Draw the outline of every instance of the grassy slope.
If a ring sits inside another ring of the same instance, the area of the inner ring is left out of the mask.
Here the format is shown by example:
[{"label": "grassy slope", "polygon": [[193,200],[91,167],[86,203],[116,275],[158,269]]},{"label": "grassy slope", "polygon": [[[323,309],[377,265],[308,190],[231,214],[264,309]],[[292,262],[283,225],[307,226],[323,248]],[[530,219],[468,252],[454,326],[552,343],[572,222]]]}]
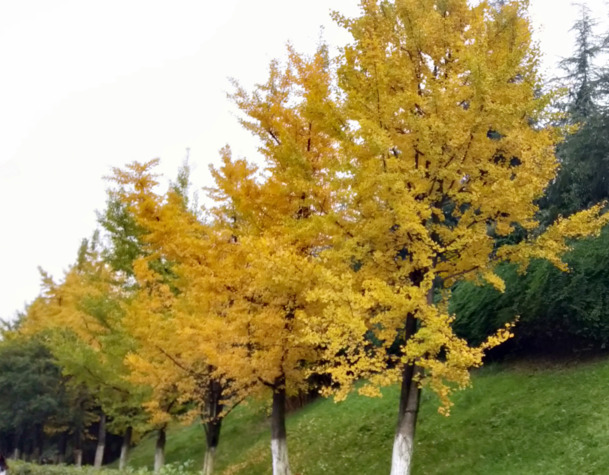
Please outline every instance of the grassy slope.
[{"label": "grassy slope", "polygon": [[[539,367],[510,366],[484,368],[475,375],[473,388],[458,394],[450,418],[437,415],[435,401],[424,393],[418,427],[413,474],[585,474],[609,474],[609,360],[573,365]],[[382,399],[371,399],[355,396],[340,404],[325,400],[318,401],[291,415],[288,421],[290,460],[295,474],[370,475],[388,473],[398,394],[397,388],[387,388]],[[228,417],[221,437],[217,465],[218,473],[252,475],[270,473],[269,433],[263,405],[250,405],[238,409]],[[204,442],[201,426],[174,429],[168,436],[167,462],[192,459],[199,465],[202,461]],[[132,452],[131,463],[135,466],[146,465],[152,458],[153,440],[145,440]]]}]

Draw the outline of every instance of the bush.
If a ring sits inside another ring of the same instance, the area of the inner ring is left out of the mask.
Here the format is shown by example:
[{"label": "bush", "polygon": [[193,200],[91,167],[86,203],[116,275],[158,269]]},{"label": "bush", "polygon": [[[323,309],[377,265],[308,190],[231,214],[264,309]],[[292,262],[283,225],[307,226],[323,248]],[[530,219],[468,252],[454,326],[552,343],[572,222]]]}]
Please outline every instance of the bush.
[{"label": "bush", "polygon": [[[144,468],[120,470],[104,468],[100,470],[95,469],[91,466],[78,467],[67,465],[40,465],[18,461],[9,461],[9,471],[10,475],[149,475],[154,473]],[[170,464],[165,465],[160,472],[161,475],[191,475],[199,472],[194,469],[194,464],[191,460],[186,462]]]},{"label": "bush", "polygon": [[503,294],[488,285],[480,287],[467,282],[461,283],[454,288],[450,308],[458,316],[455,325],[457,333],[473,343],[478,343],[504,324],[521,316],[515,331],[515,337],[503,350],[522,352],[545,352],[603,349],[609,344],[609,228],[605,228],[598,238],[587,239],[576,243],[564,259],[570,267],[570,272],[561,272],[546,261],[533,261],[526,275],[519,275],[515,266],[508,264],[501,265],[496,272],[506,281],[506,290]]}]

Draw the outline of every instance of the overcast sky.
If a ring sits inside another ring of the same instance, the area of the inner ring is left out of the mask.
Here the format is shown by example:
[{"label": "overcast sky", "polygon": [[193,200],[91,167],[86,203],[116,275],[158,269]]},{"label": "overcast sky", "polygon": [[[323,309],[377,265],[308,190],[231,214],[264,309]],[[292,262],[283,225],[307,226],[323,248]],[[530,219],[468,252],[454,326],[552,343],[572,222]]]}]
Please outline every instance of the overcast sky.
[{"label": "overcast sky", "polygon": [[[0,318],[11,318],[39,293],[38,265],[60,279],[64,270],[73,262],[81,239],[90,236],[96,226],[95,210],[104,209],[106,183],[103,179],[114,166],[161,157],[163,172],[173,178],[189,147],[194,185],[206,186],[208,164],[217,162],[219,149],[229,143],[238,156],[252,155],[257,145],[238,125],[233,108],[225,93],[231,89],[228,77],[236,78],[246,86],[265,80],[269,60],[284,57],[286,41],[291,41],[299,51],[313,52],[323,24],[325,38],[332,44],[343,44],[349,37],[332,23],[328,13],[334,9],[353,16],[357,11],[357,0],[222,0],[0,0],[0,266]],[[578,12],[569,0],[531,0],[531,13],[548,69],[571,51],[573,35],[568,32]],[[608,16],[603,0],[584,1],[600,19]]]}]

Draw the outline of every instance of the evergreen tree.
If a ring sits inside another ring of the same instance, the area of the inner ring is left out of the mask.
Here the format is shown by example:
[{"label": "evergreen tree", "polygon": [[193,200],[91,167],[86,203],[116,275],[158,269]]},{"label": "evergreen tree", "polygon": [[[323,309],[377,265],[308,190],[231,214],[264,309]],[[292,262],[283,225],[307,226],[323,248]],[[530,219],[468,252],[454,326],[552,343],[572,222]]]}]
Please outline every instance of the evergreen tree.
[{"label": "evergreen tree", "polygon": [[596,22],[591,16],[590,10],[584,5],[580,5],[580,17],[574,24],[572,29],[576,34],[576,41],[573,56],[561,60],[560,67],[566,74],[556,80],[569,91],[565,101],[561,106],[566,113],[565,120],[567,124],[576,127],[576,132],[568,137],[556,150],[561,166],[560,171],[556,179],[548,189],[547,196],[540,202],[542,210],[541,216],[544,223],[550,223],[560,215],[566,216],[609,198],[609,142],[607,138],[609,131],[609,112],[603,105],[609,89],[609,76],[597,63],[605,48],[607,43],[595,33]]},{"label": "evergreen tree", "polygon": [[[59,368],[44,345],[39,339],[18,337],[13,333],[0,343],[0,438],[11,440],[10,447],[16,457],[26,452],[38,459],[42,452],[45,426],[60,415],[66,402],[65,381]],[[3,447],[4,451],[8,451],[9,447]]]},{"label": "evergreen tree", "polygon": [[560,63],[560,68],[567,74],[562,78],[563,86],[569,87],[569,101],[567,108],[573,122],[584,121],[598,112],[597,102],[600,79],[599,69],[595,64],[595,60],[603,50],[603,42],[594,32],[597,23],[591,16],[590,9],[585,5],[580,5],[580,17],[574,24],[571,30],[576,33],[576,39],[574,55],[564,59]]}]

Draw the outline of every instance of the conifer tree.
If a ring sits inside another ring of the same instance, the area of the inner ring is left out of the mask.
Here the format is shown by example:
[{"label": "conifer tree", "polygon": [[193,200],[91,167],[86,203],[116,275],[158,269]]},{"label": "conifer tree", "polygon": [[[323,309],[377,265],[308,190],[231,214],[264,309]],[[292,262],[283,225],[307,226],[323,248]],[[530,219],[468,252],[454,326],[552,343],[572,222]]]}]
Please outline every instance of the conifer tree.
[{"label": "conifer tree", "polygon": [[560,63],[560,67],[566,74],[561,78],[561,82],[569,89],[569,101],[566,107],[570,114],[569,119],[574,122],[585,120],[598,112],[599,88],[602,78],[599,68],[594,62],[603,51],[604,41],[595,33],[596,22],[591,16],[590,8],[583,4],[579,4],[580,17],[574,24],[571,30],[576,33],[574,56],[563,59]]},{"label": "conifer tree", "polygon": [[566,216],[609,198],[609,173],[606,168],[609,157],[609,143],[606,139],[609,129],[609,118],[606,101],[609,90],[609,77],[599,61],[607,50],[607,40],[599,37],[595,31],[598,25],[591,16],[588,6],[580,5],[580,17],[574,24],[572,29],[576,34],[575,48],[573,55],[562,60],[560,66],[565,75],[554,80],[570,92],[561,105],[566,112],[565,122],[575,127],[576,131],[557,147],[557,153],[560,163],[560,170],[556,179],[548,189],[547,196],[540,201],[543,222],[549,223],[560,215]]}]

